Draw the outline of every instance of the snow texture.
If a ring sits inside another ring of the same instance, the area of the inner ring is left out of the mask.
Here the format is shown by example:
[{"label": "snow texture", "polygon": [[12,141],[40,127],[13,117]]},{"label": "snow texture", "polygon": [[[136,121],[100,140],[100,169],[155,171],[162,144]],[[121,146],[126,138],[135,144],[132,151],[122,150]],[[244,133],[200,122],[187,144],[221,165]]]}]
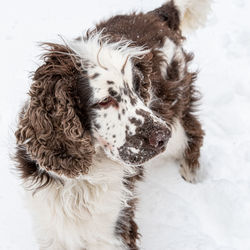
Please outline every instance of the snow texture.
[{"label": "snow texture", "polygon": [[[148,250],[250,250],[250,85],[250,0],[221,0],[214,2],[207,26],[189,37],[186,48],[195,52],[195,59],[192,67],[200,71],[197,84],[204,96],[201,102],[200,115],[206,134],[204,145],[202,149],[200,180],[198,184],[187,184],[179,175],[176,163],[163,160],[158,164],[154,163],[148,166],[145,181],[138,186],[140,201],[137,214],[137,219],[142,236],[141,249]],[[27,1],[9,0],[1,4],[0,17],[1,29],[0,36],[1,46],[0,121],[0,160],[1,164],[0,185],[0,250],[38,250],[33,234],[31,219],[22,202],[24,193],[13,170],[14,165],[9,156],[14,152],[14,132],[17,120],[17,114],[24,101],[31,82],[29,76],[36,67],[41,52],[37,42],[46,41],[60,41],[58,34],[72,39],[100,20],[117,13],[125,13],[131,10],[150,10],[161,5],[163,0],[118,1],[114,0],[102,1],[98,0],[86,1],[81,0],[63,1]]]}]

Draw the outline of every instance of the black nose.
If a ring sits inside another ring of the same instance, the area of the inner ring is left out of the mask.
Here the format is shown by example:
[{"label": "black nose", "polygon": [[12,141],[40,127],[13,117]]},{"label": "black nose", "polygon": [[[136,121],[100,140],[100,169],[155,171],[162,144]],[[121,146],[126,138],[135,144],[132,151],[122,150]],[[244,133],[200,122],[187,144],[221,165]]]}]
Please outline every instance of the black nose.
[{"label": "black nose", "polygon": [[171,133],[169,129],[167,128],[159,128],[161,129],[157,129],[152,132],[151,133],[149,137],[149,141],[150,145],[157,149],[160,149],[164,147],[168,141],[171,135]]}]

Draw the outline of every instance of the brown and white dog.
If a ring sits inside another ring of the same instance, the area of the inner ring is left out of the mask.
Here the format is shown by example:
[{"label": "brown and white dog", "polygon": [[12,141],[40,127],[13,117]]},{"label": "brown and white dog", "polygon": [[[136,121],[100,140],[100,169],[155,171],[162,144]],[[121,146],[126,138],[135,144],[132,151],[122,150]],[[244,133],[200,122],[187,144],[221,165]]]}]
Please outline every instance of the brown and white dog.
[{"label": "brown and white dog", "polygon": [[182,34],[183,29],[194,29],[205,21],[209,4],[208,0],[173,0],[167,2],[161,7],[145,14],[141,13],[115,16],[101,23],[83,37],[63,44],[45,43],[46,51],[43,58],[44,62],[35,72],[29,94],[30,98],[21,112],[18,128],[16,132],[17,144],[16,160],[18,169],[21,173],[27,193],[27,201],[34,220],[34,227],[40,249],[97,250],[138,249],[137,242],[139,236],[134,218],[136,199],[134,195],[135,182],[141,179],[143,174],[143,164],[161,153],[171,157],[175,157],[180,163],[180,172],[184,179],[191,182],[195,181],[196,171],[199,167],[199,157],[204,133],[194,113],[199,96],[193,84],[197,74],[188,70],[188,65],[193,56],[182,49],[184,38]]}]

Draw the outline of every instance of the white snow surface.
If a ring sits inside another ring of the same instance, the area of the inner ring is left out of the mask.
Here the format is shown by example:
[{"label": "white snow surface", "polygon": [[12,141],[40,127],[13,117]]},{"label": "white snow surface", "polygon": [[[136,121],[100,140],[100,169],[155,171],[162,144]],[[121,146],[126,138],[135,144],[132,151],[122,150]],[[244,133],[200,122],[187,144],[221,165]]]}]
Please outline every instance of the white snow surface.
[{"label": "white snow surface", "polygon": [[[214,2],[207,26],[190,35],[186,44],[187,49],[195,52],[195,59],[192,67],[200,71],[197,85],[203,95],[200,108],[200,117],[206,133],[203,149],[202,147],[200,182],[196,184],[188,184],[180,177],[176,163],[164,160],[150,163],[147,167],[145,181],[138,186],[138,194],[140,198],[137,215],[137,219],[142,236],[140,249],[151,250],[250,250],[250,244],[250,53],[250,0],[221,0]],[[13,170],[14,165],[9,156],[14,152],[14,135],[18,112],[25,100],[31,81],[29,77],[32,71],[36,69],[41,51],[37,42],[46,41],[60,41],[58,34],[68,38],[74,38],[99,21],[113,14],[125,13],[131,10],[150,10],[161,5],[164,0],[128,0],[124,1],[110,0],[103,1],[97,0],[85,1],[81,0],[59,1],[8,0],[1,3],[0,18],[0,31],[1,53],[0,68],[1,72],[0,93],[0,161],[1,165],[0,184],[0,250],[38,250],[33,233],[31,220],[22,201],[24,193]]]}]

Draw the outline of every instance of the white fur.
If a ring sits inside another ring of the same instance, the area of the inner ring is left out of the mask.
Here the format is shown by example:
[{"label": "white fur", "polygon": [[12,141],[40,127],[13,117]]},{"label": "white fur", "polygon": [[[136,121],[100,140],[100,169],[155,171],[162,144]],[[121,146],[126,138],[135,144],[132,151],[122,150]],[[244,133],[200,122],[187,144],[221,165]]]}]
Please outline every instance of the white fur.
[{"label": "white fur", "polygon": [[[126,40],[122,40],[115,42],[110,43],[108,37],[103,36],[102,32],[94,33],[87,40],[83,38],[79,40],[76,40],[67,42],[69,47],[83,60],[83,65],[86,59],[90,64],[99,66],[99,63],[106,68],[110,69],[114,69],[120,73],[120,71],[125,62],[127,57],[131,58],[136,57],[141,57],[149,52],[149,50],[147,50],[143,47],[128,47],[133,42]],[[131,73],[132,72],[127,72],[129,78]],[[98,70],[104,70],[105,69],[101,68]],[[85,68],[85,65],[82,67]],[[99,62],[98,61],[99,57]]]},{"label": "white fur", "polygon": [[171,39],[167,38],[166,39],[163,45],[160,49],[158,49],[162,54],[162,56],[164,60],[161,64],[160,67],[162,76],[166,79],[167,77],[167,68],[171,63],[174,59],[175,60],[179,62],[178,72],[179,70],[179,76],[180,80],[183,78],[184,74],[185,64],[186,66],[183,50],[181,46],[177,46]]},{"label": "white fur", "polygon": [[171,40],[172,39],[166,38],[164,43],[162,47],[159,50],[162,54],[164,60],[161,64],[160,66],[162,77],[166,79],[167,75],[167,66],[171,63],[175,53],[176,48],[176,44]]},{"label": "white fur", "polygon": [[164,155],[168,157],[173,158],[180,160],[182,160],[184,152],[186,148],[188,143],[188,139],[186,135],[185,131],[179,120],[176,120],[172,126],[171,125],[172,134],[170,139],[168,142],[166,150],[164,154]]},{"label": "white fur", "polygon": [[181,29],[186,32],[195,30],[196,29],[205,24],[209,12],[211,7],[210,6],[212,1],[210,0],[174,0],[175,5],[177,6],[180,12],[181,25]]},{"label": "white fur", "polygon": [[79,250],[85,248],[89,250],[112,250],[125,249],[121,241],[116,238],[114,233],[115,225],[121,209],[125,207],[132,194],[125,188],[122,182],[125,170],[122,166],[108,159],[101,150],[97,150],[100,152],[94,156],[93,164],[88,174],[78,179],[65,179],[65,185],[55,183],[37,192],[32,196],[31,192],[28,193],[28,204],[34,219],[34,224],[39,244],[41,249],[66,250]]}]

